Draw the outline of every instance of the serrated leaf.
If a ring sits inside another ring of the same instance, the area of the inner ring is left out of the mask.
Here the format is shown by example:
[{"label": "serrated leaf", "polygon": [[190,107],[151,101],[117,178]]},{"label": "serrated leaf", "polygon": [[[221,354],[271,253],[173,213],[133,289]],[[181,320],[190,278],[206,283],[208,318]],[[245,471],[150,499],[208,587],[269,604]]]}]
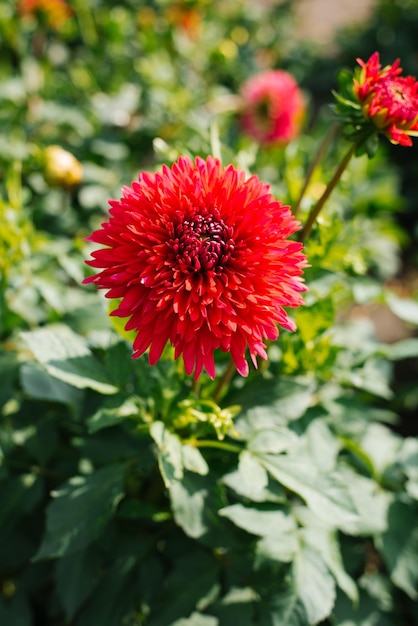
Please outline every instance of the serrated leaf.
[{"label": "serrated leaf", "polygon": [[105,402],[87,422],[89,432],[93,433],[104,428],[110,427],[115,425],[126,419],[135,415],[138,413],[138,407],[133,398],[122,398],[118,396],[113,396],[109,401]]},{"label": "serrated leaf", "polygon": [[183,458],[182,445],[178,436],[169,431],[162,422],[156,421],[151,424],[150,433],[158,447],[158,459],[160,471],[165,485],[167,488],[174,482],[180,480],[183,476]]},{"label": "serrated leaf", "polygon": [[292,491],[298,494],[316,514],[330,526],[339,526],[345,522],[354,521],[358,516],[346,484],[338,474],[319,474],[313,463],[303,458],[285,456],[259,455],[260,461],[275,479]]},{"label": "serrated leaf", "polygon": [[294,563],[295,583],[297,590],[298,596],[303,602],[307,615],[309,624],[316,624],[329,616],[334,605],[336,594],[334,580],[320,555],[309,547],[305,545],[296,555]]},{"label": "serrated leaf", "polygon": [[103,367],[90,351],[84,339],[72,331],[69,327],[62,325],[49,328],[41,328],[33,331],[20,333],[34,355],[35,359],[43,366],[50,375],[79,389],[90,388],[102,394],[115,394],[118,390]]},{"label": "serrated leaf", "polygon": [[46,532],[38,552],[34,558],[37,560],[65,555],[85,548],[100,535],[112,516],[118,503],[124,495],[123,478],[125,471],[125,465],[111,465],[102,468],[87,476],[76,476],[71,479],[53,494],[54,498],[47,508],[47,517]]}]

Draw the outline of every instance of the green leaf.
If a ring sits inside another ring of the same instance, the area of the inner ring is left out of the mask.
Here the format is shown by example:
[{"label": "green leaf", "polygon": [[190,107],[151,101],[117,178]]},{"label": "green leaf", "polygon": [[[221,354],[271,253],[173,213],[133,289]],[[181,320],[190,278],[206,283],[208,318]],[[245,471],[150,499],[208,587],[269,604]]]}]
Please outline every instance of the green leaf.
[{"label": "green leaf", "polygon": [[196,482],[193,478],[186,475],[181,482],[177,481],[170,483],[170,496],[174,517],[176,522],[184,531],[189,537],[198,538],[206,534],[209,528],[206,515],[210,512],[207,507],[208,489],[206,484],[200,481]]},{"label": "green leaf", "polygon": [[182,618],[173,622],[171,626],[218,626],[219,623],[216,617],[200,614],[202,613],[193,612],[188,618]]},{"label": "green leaf", "polygon": [[342,470],[342,477],[347,487],[349,494],[358,514],[357,518],[344,521],[341,525],[341,529],[348,534],[357,535],[369,535],[382,532],[387,526],[387,511],[392,497],[389,493],[377,488],[375,480],[363,476],[348,467]]},{"label": "green leaf", "polygon": [[57,592],[64,607],[67,620],[71,621],[80,607],[98,584],[99,578],[99,563],[94,552],[88,549],[64,555],[57,560],[56,575]]},{"label": "green leaf", "polygon": [[372,461],[375,469],[382,474],[386,467],[391,464],[396,457],[402,442],[401,438],[393,433],[389,428],[381,424],[371,423],[367,428],[360,442],[361,447]]},{"label": "green leaf", "polygon": [[46,370],[50,375],[79,389],[90,388],[102,394],[112,394],[118,391],[102,365],[94,356],[88,348],[84,339],[72,331],[69,327],[63,325],[47,328],[41,328],[33,331],[21,333],[23,338],[33,353],[35,358]]},{"label": "green leaf", "polygon": [[409,495],[416,500],[418,500],[418,440],[411,437],[409,437],[404,439],[402,447],[399,453],[399,461],[407,478],[406,489]]},{"label": "green leaf", "polygon": [[296,555],[294,563],[295,582],[299,598],[302,600],[307,614],[309,624],[316,624],[329,616],[334,605],[336,595],[335,588],[335,582],[319,553],[308,546],[304,545]]},{"label": "green leaf", "polygon": [[105,400],[102,405],[94,415],[87,422],[89,432],[93,433],[105,428],[118,424],[125,419],[137,415],[138,411],[138,407],[133,398],[127,398],[124,396],[117,395]]},{"label": "green leaf", "polygon": [[220,600],[216,605],[214,610],[219,617],[221,625],[236,624],[240,626],[254,626],[255,623],[254,616],[255,607],[259,600],[259,596],[253,588],[249,587],[232,587]]},{"label": "green leaf", "polygon": [[160,626],[164,624],[170,624],[177,619],[187,617],[197,609],[202,611],[218,591],[218,565],[216,560],[212,555],[196,546],[193,550],[183,554],[179,554],[169,575],[165,577],[164,588],[158,598],[158,606],[151,614],[151,618],[146,626]]},{"label": "green leaf", "polygon": [[[95,623],[101,626],[111,626],[126,623],[126,617],[132,615],[134,611],[137,586],[136,574],[142,553],[137,544],[133,543],[130,554],[120,554],[116,548],[116,559],[108,569],[103,572],[98,585],[82,607],[77,618],[77,626],[90,626]],[[149,542],[145,540],[143,545],[147,546]]]},{"label": "green leaf", "polygon": [[75,409],[79,409],[83,396],[83,391],[62,381],[51,375],[43,368],[38,364],[33,362],[29,362],[23,364],[20,370],[20,377],[23,390],[30,398],[40,399],[67,405]]},{"label": "green leaf", "polygon": [[418,530],[417,519],[418,509],[416,505],[410,506],[398,500],[390,506],[388,518],[388,528],[381,538],[381,545],[382,553],[389,570],[391,579],[395,585],[401,589],[413,600],[418,600]]},{"label": "green leaf", "polygon": [[118,503],[124,495],[123,486],[123,479],[125,471],[125,465],[112,465],[97,470],[91,475],[74,477],[53,494],[54,498],[47,508],[47,523],[46,532],[38,552],[35,557],[37,560],[65,555],[85,548],[100,535],[112,516]]},{"label": "green leaf", "polygon": [[307,626],[308,622],[305,608],[293,583],[286,589],[277,593],[272,598],[263,598],[260,608],[260,626]]},{"label": "green leaf", "polygon": [[414,358],[418,356],[418,338],[409,338],[402,340],[398,341],[392,344],[386,345],[382,348],[384,355],[388,358],[392,360],[399,360],[411,358]]},{"label": "green leaf", "polygon": [[289,529],[282,532],[278,531],[273,534],[270,534],[265,536],[257,542],[256,549],[255,567],[261,565],[266,562],[277,561],[281,563],[284,562],[291,562],[293,559],[298,549],[298,535],[294,529]]},{"label": "green leaf", "polygon": [[11,354],[0,354],[0,378],[1,382],[0,389],[0,408],[4,405],[11,396],[12,398],[14,391],[14,383],[17,377],[18,368],[19,364],[16,356]]},{"label": "green leaf", "polygon": [[209,467],[207,463],[199,449],[194,446],[188,444],[182,445],[182,458],[183,464],[185,469],[198,474],[203,475],[207,475],[209,472]]},{"label": "green leaf", "polygon": [[7,626],[32,626],[33,623],[30,606],[28,598],[23,593],[19,592],[11,598],[6,600],[0,594],[0,624]]},{"label": "green leaf", "polygon": [[285,456],[259,455],[260,461],[273,477],[286,487],[300,496],[318,517],[322,519],[330,526],[338,526],[346,522],[357,520],[357,513],[346,485],[341,476],[337,473],[319,474],[313,463],[303,458]]},{"label": "green leaf", "polygon": [[276,428],[267,428],[255,431],[249,439],[248,442],[248,449],[254,452],[270,453],[274,453],[278,454],[288,450],[291,447],[297,443],[298,439],[297,435],[292,431],[284,427],[278,427]]},{"label": "green leaf", "polygon": [[237,418],[235,426],[237,431],[243,436],[249,437],[254,431],[269,428],[275,429],[279,425],[283,425],[289,421],[298,419],[303,415],[311,404],[313,399],[314,389],[312,382],[299,382],[292,379],[281,378],[280,380],[270,379],[255,380],[227,398],[229,403],[235,403],[243,407],[243,413]]},{"label": "green leaf", "polygon": [[240,504],[235,504],[221,509],[217,513],[230,519],[234,524],[250,533],[261,536],[271,535],[276,533],[279,534],[283,532],[291,532],[296,530],[294,519],[288,516],[280,510],[265,510],[246,507]]},{"label": "green leaf", "polygon": [[341,446],[337,438],[333,435],[323,419],[314,419],[307,428],[306,435],[307,443],[310,455],[315,461],[315,466],[324,472],[332,471],[336,465],[336,460]]},{"label": "green leaf", "polygon": [[418,325],[418,302],[410,299],[402,298],[398,296],[391,292],[387,292],[385,298],[387,304],[394,314],[402,320],[406,322],[414,325]]},{"label": "green leaf", "polygon": [[160,471],[166,487],[170,487],[173,482],[179,480],[183,477],[183,464],[182,445],[179,437],[169,431],[162,422],[156,421],[151,424],[150,433],[158,447],[158,459]]},{"label": "green leaf", "polygon": [[42,478],[34,474],[27,474],[14,476],[5,480],[0,483],[0,500],[1,504],[0,511],[0,527],[3,531],[7,528],[15,526],[22,516],[32,512],[34,508],[38,505],[44,494],[44,484]]},{"label": "green leaf", "polygon": [[303,524],[300,534],[303,544],[318,552],[339,586],[354,603],[358,603],[358,589],[352,578],[348,574],[345,569],[341,554],[337,537],[337,532],[324,528],[323,523],[308,508],[300,506],[296,508],[296,513],[299,523]]},{"label": "green leaf", "polygon": [[255,502],[262,502],[266,501],[275,502],[282,502],[285,498],[284,491],[276,481],[269,480],[269,476],[266,470],[260,462],[251,452],[244,450],[239,457],[238,468],[234,471],[227,474],[223,477],[223,482],[236,493]]},{"label": "green leaf", "polygon": [[238,471],[240,475],[240,480],[243,480],[247,490],[251,493],[255,493],[259,494],[264,491],[268,484],[268,475],[265,469],[255,457],[248,451],[244,450],[239,456]]},{"label": "green leaf", "polygon": [[393,392],[390,386],[391,365],[387,360],[380,358],[368,358],[363,366],[356,368],[346,372],[346,382],[351,384],[355,387],[382,398],[389,400],[393,397]]}]

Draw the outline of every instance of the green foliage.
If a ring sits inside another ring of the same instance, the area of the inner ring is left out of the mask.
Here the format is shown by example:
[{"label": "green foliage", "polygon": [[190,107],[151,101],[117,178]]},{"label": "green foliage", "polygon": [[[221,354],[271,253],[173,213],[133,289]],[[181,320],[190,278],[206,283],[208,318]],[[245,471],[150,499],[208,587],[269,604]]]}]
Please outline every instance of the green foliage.
[{"label": "green foliage", "polygon": [[[181,155],[216,153],[261,177],[284,202],[295,204],[309,163],[330,119],[321,110],[311,128],[287,147],[263,151],[240,134],[235,98],[242,81],[264,64],[295,67],[300,79],[307,78],[290,35],[291,3],[186,2],[73,1],[74,18],[55,30],[39,17],[19,17],[13,0],[0,5],[0,220],[0,600],[0,624],[7,626],[136,626],[349,626],[408,626],[417,621],[418,557],[418,447],[414,417],[418,404],[416,385],[400,386],[399,367],[416,371],[418,311],[413,292],[391,290],[408,237],[395,220],[403,206],[399,178],[381,147],[371,161],[364,156],[353,159],[317,221],[305,247],[309,261],[305,305],[292,313],[298,329],[268,346],[269,358],[245,380],[236,375],[229,380],[226,355],[216,355],[223,386],[203,375],[197,385],[188,378],[169,347],[153,368],[144,357],[132,361],[130,338],[99,294],[82,285],[90,246],[84,239],[104,218],[108,201],[142,169],[152,169]],[[83,166],[83,183],[71,188],[51,188],[43,168],[43,149],[57,143],[74,154]],[[299,209],[302,223],[322,193],[345,147],[332,144],[326,158],[318,165]],[[383,307],[404,323],[404,339],[386,344],[365,314],[373,307]]]}]

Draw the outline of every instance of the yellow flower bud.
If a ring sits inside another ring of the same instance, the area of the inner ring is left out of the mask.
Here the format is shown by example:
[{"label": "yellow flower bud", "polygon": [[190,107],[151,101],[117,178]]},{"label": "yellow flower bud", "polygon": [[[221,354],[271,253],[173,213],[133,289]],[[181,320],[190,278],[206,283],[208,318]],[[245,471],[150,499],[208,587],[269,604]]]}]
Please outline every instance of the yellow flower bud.
[{"label": "yellow flower bud", "polygon": [[74,156],[74,155],[57,145],[51,145],[44,150],[44,172],[45,178],[50,186],[62,187],[68,189],[80,183],[82,179],[82,165]]}]

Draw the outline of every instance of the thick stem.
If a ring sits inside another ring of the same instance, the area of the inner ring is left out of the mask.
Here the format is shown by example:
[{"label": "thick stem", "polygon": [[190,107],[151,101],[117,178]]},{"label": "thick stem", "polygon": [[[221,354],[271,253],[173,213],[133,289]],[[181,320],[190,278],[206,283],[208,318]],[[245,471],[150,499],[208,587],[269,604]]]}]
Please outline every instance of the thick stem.
[{"label": "thick stem", "polygon": [[341,176],[349,162],[357,147],[357,143],[353,143],[344,157],[317,203],[312,209],[304,226],[299,236],[300,241],[305,241],[311,231],[312,227],[325,203],[337,184]]},{"label": "thick stem", "polygon": [[305,180],[300,193],[299,197],[297,201],[293,207],[293,213],[296,218],[299,211],[301,203],[307,188],[311,180],[313,173],[325,154],[331,142],[339,127],[339,122],[331,126],[325,136],[319,147],[314,159],[311,164],[307,172]]}]

